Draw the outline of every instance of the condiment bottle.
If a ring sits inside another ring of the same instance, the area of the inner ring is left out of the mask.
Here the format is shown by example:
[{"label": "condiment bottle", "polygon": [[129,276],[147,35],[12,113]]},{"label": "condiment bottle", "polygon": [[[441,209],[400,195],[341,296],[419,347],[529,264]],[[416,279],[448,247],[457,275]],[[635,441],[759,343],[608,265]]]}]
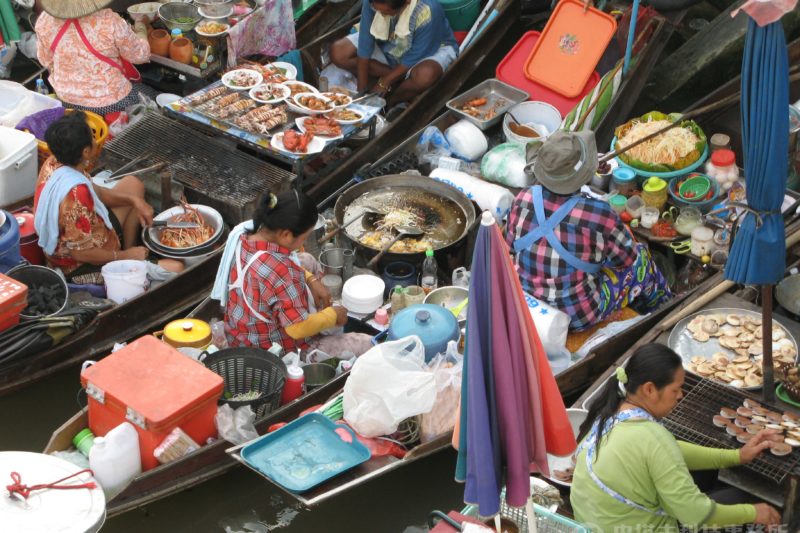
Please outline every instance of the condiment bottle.
[{"label": "condiment bottle", "polygon": [[426,295],[438,287],[438,266],[432,249],[428,248],[426,251],[426,256],[422,266],[421,285]]},{"label": "condiment bottle", "polygon": [[281,397],[281,406],[294,400],[303,395],[305,387],[305,380],[303,371],[297,364],[293,363],[287,366],[287,376]]},{"label": "condiment bottle", "polygon": [[182,30],[178,28],[175,28],[171,30],[171,38],[174,40],[179,38],[183,36],[182,31]]},{"label": "condiment bottle", "polygon": [[714,178],[724,190],[730,189],[734,183],[738,181],[739,177],[738,167],[736,165],[736,157],[733,151],[725,149],[721,149],[714,152],[705,167],[705,171],[708,176]]},{"label": "condiment bottle", "polygon": [[653,176],[646,180],[643,186],[643,192],[641,196],[644,201],[645,205],[657,208],[659,211],[664,209],[667,199],[667,185],[666,181],[660,178]]},{"label": "condiment bottle", "polygon": [[398,285],[394,289],[391,296],[391,305],[392,313],[396,314],[400,311],[406,306],[405,304],[404,291],[403,287]]},{"label": "condiment bottle", "polygon": [[625,196],[621,194],[618,194],[613,196],[609,199],[609,203],[614,211],[620,214],[626,211],[625,210],[627,200]]},{"label": "condiment bottle", "polygon": [[714,233],[712,229],[704,226],[698,226],[691,231],[691,253],[696,256],[701,257],[708,255],[710,255],[713,250],[713,237]]},{"label": "condiment bottle", "polygon": [[374,319],[376,323],[380,325],[384,325],[388,324],[388,314],[385,308],[379,308],[375,313]]},{"label": "condiment bottle", "polygon": [[630,195],[637,190],[636,174],[633,170],[623,167],[617,167],[612,172],[612,179],[614,186],[618,193],[626,196]]}]

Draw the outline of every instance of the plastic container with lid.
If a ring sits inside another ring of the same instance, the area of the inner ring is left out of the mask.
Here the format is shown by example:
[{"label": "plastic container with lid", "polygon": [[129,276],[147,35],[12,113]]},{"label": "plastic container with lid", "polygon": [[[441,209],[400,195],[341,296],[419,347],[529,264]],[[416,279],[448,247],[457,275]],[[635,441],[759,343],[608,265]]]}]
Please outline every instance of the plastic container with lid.
[{"label": "plastic container with lid", "polygon": [[631,169],[623,167],[616,167],[612,173],[612,178],[613,188],[617,190],[618,193],[627,196],[629,196],[637,190],[637,186],[636,173]]},{"label": "plastic container with lid", "polygon": [[721,149],[730,150],[731,146],[731,141],[730,136],[720,133],[715,133],[710,137],[709,141],[712,153],[716,151]]},{"label": "plastic container with lid", "polygon": [[642,211],[645,207],[645,203],[643,199],[638,195],[634,195],[627,199],[625,206],[625,209],[629,215],[630,214],[633,219],[637,219],[641,217]]},{"label": "plastic container with lid", "polygon": [[287,367],[287,376],[281,396],[281,405],[286,404],[302,396],[305,391],[305,375],[301,367],[296,364],[289,364]]},{"label": "plastic container with lid", "polygon": [[190,318],[171,321],[165,327],[163,333],[163,340],[167,343],[177,348],[185,347],[206,349],[212,341],[212,332],[210,324],[202,320]]},{"label": "plastic container with lid", "polygon": [[706,164],[705,171],[706,175],[715,179],[720,185],[722,189],[727,190],[739,179],[739,172],[736,163],[736,157],[733,151],[726,149],[720,149],[712,153],[711,157]]},{"label": "plastic container with lid", "polygon": [[136,340],[98,362],[84,368],[81,373],[81,383],[87,392],[89,427],[95,435],[104,435],[126,420],[133,423],[139,436],[142,471],[154,468],[159,464],[153,453],[156,448],[175,427],[179,427],[196,442],[204,442],[217,435],[214,419],[217,412],[217,402],[223,393],[224,382],[222,377],[180,353],[175,348],[148,334]]},{"label": "plastic container with lid", "polygon": [[650,229],[658,220],[660,216],[660,211],[658,208],[651,206],[647,206],[642,210],[641,217],[641,225],[646,229]]},{"label": "plastic container with lid", "polygon": [[418,336],[422,341],[425,347],[426,362],[431,360],[436,354],[445,352],[449,341],[457,341],[461,338],[457,320],[451,311],[440,306],[429,304],[420,304],[409,307],[396,314],[389,327],[388,334],[388,340],[397,340],[412,335]]},{"label": "plastic container with lid", "polygon": [[13,214],[19,227],[20,239],[20,253],[22,257],[32,264],[39,265],[45,265],[45,259],[44,253],[38,243],[38,236],[35,230],[34,223],[34,214],[27,210],[18,211]]},{"label": "plastic container with lid", "polygon": [[26,284],[0,273],[0,332],[1,332],[19,323],[22,311],[26,308],[28,288]]},{"label": "plastic container with lid", "polygon": [[701,257],[712,254],[714,246],[713,240],[714,232],[712,229],[705,226],[698,226],[693,229],[691,233],[691,253],[696,256]]},{"label": "plastic container with lid", "polygon": [[613,196],[608,200],[613,210],[619,214],[625,212],[627,199],[624,195],[618,194]]},{"label": "plastic container with lid", "polygon": [[667,200],[668,195],[667,190],[667,182],[660,178],[654,176],[646,179],[643,185],[642,199],[647,206],[654,207],[659,210],[663,210]]}]

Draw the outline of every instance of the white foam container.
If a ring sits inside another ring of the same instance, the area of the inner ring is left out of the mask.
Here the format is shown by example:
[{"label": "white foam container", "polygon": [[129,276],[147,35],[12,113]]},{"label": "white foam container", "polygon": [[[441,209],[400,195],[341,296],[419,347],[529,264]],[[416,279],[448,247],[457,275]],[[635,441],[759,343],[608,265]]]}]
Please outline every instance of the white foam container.
[{"label": "white foam container", "polygon": [[34,195],[38,164],[37,157],[37,143],[35,138],[32,134],[7,127],[0,126],[0,205],[7,205]]},{"label": "white foam container", "polygon": [[383,297],[385,286],[385,282],[379,277],[372,275],[356,275],[347,280],[342,289],[342,305],[350,312],[362,314],[368,314],[377,310],[383,303]]}]

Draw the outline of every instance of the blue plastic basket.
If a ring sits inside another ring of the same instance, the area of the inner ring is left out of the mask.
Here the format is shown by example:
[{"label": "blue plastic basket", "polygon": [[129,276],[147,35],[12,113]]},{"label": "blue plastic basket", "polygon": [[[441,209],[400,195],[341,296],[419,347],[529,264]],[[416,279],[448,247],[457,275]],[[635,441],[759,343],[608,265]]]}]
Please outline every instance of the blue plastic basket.
[{"label": "blue plastic basket", "polygon": [[[670,172],[652,172],[635,168],[627,164],[618,157],[614,158],[620,166],[626,168],[633,170],[638,176],[649,177],[653,176],[667,179],[682,176],[696,170],[698,168],[706,161],[709,153],[708,143],[706,143],[703,153],[700,156],[697,161],[683,169]],[[617,139],[615,136],[611,142],[610,149],[614,151]]]},{"label": "blue plastic basket", "polygon": [[[534,503],[534,511],[536,519],[537,533],[591,533],[589,528],[575,521],[560,515]],[[525,508],[517,508],[509,507],[505,500],[505,489],[501,496],[500,516],[514,521],[519,527],[520,533],[528,533],[530,530]],[[468,516],[477,516],[477,507],[470,505],[465,508],[461,514]]]}]

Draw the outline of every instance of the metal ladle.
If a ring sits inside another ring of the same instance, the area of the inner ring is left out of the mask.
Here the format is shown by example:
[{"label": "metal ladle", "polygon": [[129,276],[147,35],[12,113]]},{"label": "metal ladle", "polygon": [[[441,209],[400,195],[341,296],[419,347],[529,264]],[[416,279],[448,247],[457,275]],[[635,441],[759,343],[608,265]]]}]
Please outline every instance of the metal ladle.
[{"label": "metal ladle", "polygon": [[[341,225],[337,225],[337,227],[325,234],[317,241],[320,246],[351,225],[355,222],[365,217],[365,215],[385,215],[385,212],[370,207],[364,206],[362,212],[352,218],[348,221]],[[362,219],[362,224],[367,224],[363,221]]]},{"label": "metal ladle", "polygon": [[425,232],[419,228],[410,226],[396,226],[395,228],[398,233],[381,251],[368,262],[367,267],[369,268],[373,267],[388,250],[398,241],[403,238],[411,236],[419,236],[424,234]]}]

